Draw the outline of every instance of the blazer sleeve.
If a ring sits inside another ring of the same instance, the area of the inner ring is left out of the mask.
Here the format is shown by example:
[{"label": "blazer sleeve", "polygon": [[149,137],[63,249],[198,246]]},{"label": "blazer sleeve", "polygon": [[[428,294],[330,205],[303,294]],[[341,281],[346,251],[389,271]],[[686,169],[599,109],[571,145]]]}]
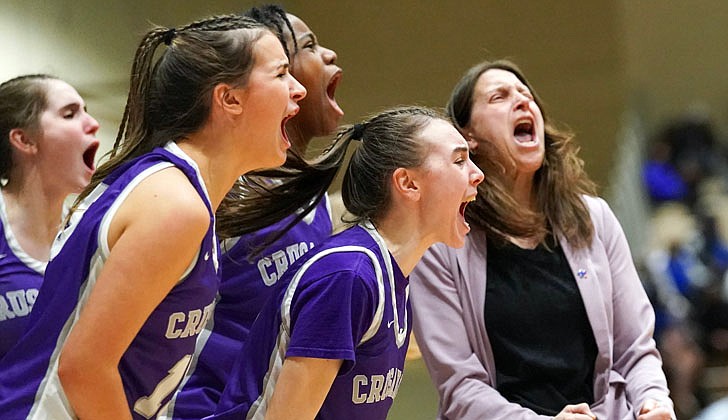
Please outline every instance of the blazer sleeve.
[{"label": "blazer sleeve", "polygon": [[612,280],[613,332],[614,336],[613,359],[613,369],[625,377],[627,397],[632,403],[636,418],[642,405],[648,397],[672,408],[673,404],[670,398],[665,376],[662,370],[662,361],[653,338],[655,315],[636,270],[628,244],[622,228],[617,219],[605,201],[599,198],[591,205],[596,234],[603,243],[608,258]]},{"label": "blazer sleeve", "polygon": [[471,308],[461,303],[470,299],[467,288],[461,287],[463,283],[457,268],[458,264],[454,252],[441,243],[431,247],[410,276],[410,282],[415,334],[427,367],[440,397],[440,418],[457,420],[508,419],[514,420],[537,419],[550,419],[550,416],[542,416],[517,404],[510,403],[493,388],[491,377],[474,348],[483,346],[471,343],[471,339],[483,341],[483,337],[476,337],[481,333],[474,325],[473,315],[483,316],[483,309]]}]

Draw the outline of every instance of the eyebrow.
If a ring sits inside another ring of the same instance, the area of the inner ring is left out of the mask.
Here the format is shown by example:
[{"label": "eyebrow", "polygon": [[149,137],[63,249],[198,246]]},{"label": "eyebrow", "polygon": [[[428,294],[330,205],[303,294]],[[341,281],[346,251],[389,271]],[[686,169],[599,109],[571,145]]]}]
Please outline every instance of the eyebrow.
[{"label": "eyebrow", "polygon": [[[508,90],[511,85],[503,84],[498,84],[493,88],[489,90],[484,92],[484,95],[489,95],[495,92],[503,91]],[[532,94],[531,90],[525,85],[521,84],[519,84],[515,86],[516,91],[523,93],[523,92],[527,92],[530,94]]]},{"label": "eyebrow", "polygon": [[296,41],[299,43],[301,43],[307,39],[308,38],[310,38],[312,41],[317,42],[316,36],[311,32],[307,32],[297,38],[299,39]]},{"label": "eyebrow", "polygon": [[459,146],[453,149],[453,154],[466,153],[470,152],[469,151],[469,148],[465,146]]},{"label": "eyebrow", "polygon": [[76,102],[72,102],[65,105],[59,108],[59,111],[62,112],[66,110],[77,110],[82,109],[86,109],[85,103],[83,106],[81,103]]},{"label": "eyebrow", "polygon": [[282,70],[288,70],[290,67],[290,63],[287,61],[281,60],[281,62],[277,65],[275,66],[275,70],[276,72]]}]

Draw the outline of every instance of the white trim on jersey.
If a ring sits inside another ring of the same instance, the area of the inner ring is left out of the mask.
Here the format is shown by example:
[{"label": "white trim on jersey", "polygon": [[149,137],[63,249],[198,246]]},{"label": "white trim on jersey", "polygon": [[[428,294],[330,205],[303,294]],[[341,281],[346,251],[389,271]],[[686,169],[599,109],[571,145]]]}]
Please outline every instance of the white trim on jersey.
[{"label": "white trim on jersey", "polygon": [[[372,260],[377,279],[379,299],[372,323],[362,338],[359,345],[370,339],[380,327],[383,315],[385,300],[382,269],[376,256],[371,250],[360,246],[349,245],[324,250],[316,254],[303,264],[293,278],[288,286],[281,305],[282,321],[280,327],[276,345],[270,358],[268,371],[263,381],[263,391],[250,408],[246,416],[246,420],[262,420],[265,416],[269,402],[278,379],[289,343],[291,327],[290,312],[292,300],[299,282],[305,273],[316,261],[330,254],[344,252],[362,252]],[[383,255],[386,261],[389,254],[387,250]]]},{"label": "white trim on jersey", "polygon": [[22,248],[19,242],[13,233],[7,216],[6,206],[1,191],[0,194],[0,220],[3,226],[5,237],[9,247],[15,256],[28,267],[33,270],[42,275],[44,274],[47,263],[34,258],[25,252]]},{"label": "white trim on jersey", "polygon": [[404,326],[400,328],[397,306],[393,269],[388,249],[384,240],[370,221],[365,221],[360,224],[372,237],[379,246],[380,252],[383,257],[387,271],[390,286],[391,302],[393,310],[394,323],[396,327],[395,332],[395,337],[398,348],[401,348],[405,343],[407,336],[408,314],[406,310],[406,303],[409,297],[409,284],[406,285],[405,294]]},{"label": "white trim on jersey", "polygon": [[[75,418],[58,376],[58,361],[63,344],[78,320],[81,312],[91,293],[110,251],[108,244],[108,232],[111,221],[120,206],[135,187],[149,176],[161,170],[175,166],[170,162],[160,162],[145,169],[135,176],[123,189],[115,199],[101,220],[97,236],[98,246],[89,263],[89,274],[79,290],[79,300],[60,333],[54,350],[49,361],[49,366],[37,390],[34,404],[27,418],[29,420],[70,420]],[[71,222],[59,235],[54,244],[56,255],[75,230],[85,211],[109,186],[102,183],[81,203],[78,210],[72,214]],[[166,148],[192,165],[196,172],[198,178],[204,187],[197,165],[187,157],[176,144],[169,142]],[[202,251],[201,247],[197,255],[180,278],[180,282],[189,274],[196,264]],[[217,269],[217,259],[216,240],[214,240],[213,257]],[[209,197],[204,189],[205,195],[209,203]],[[175,146],[170,148],[170,143]]]},{"label": "white trim on jersey", "polygon": [[[210,199],[206,184],[201,174],[199,167],[196,162],[181,149],[177,143],[170,141],[165,145],[164,149],[182,159],[190,165],[195,171],[198,181],[201,186],[208,203],[212,203]],[[213,259],[213,264],[216,271],[219,271],[218,250],[218,242],[214,222],[211,228],[212,228],[212,232],[213,240],[212,239],[213,250],[211,258]],[[185,276],[189,273],[186,271]]]},{"label": "white trim on jersey", "polygon": [[61,331],[52,354],[49,360],[48,368],[38,388],[33,405],[26,420],[71,420],[76,418],[58,377],[58,364],[61,351],[66,339],[79,317],[80,313],[88,298],[102,268],[106,258],[101,256],[101,250],[97,249],[89,264],[90,269],[88,278],[81,286],[79,299],[75,308],[68,318]]}]

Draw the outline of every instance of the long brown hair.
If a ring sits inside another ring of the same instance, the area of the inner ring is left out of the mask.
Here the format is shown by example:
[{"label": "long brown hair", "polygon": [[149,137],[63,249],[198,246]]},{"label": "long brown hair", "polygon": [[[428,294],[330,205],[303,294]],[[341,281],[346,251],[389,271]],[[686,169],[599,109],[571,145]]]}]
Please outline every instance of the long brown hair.
[{"label": "long brown hair", "polygon": [[[97,169],[90,182],[75,202],[74,208],[111,172],[126,162],[164,145],[168,142],[182,139],[200,129],[210,115],[211,93],[215,86],[221,83],[229,83],[241,86],[245,84],[254,64],[253,45],[267,30],[254,20],[236,15],[209,17],[179,28],[157,27],[148,32],[137,49],[132,67],[129,94],[115,143],[108,160]],[[162,44],[167,46],[154,63],[156,49]]]},{"label": "long brown hair", "polygon": [[[545,126],[545,157],[542,166],[535,174],[534,183],[536,194],[536,211],[532,212],[518,205],[503,184],[499,176],[505,172],[496,148],[487,148],[481,169],[486,173],[484,182],[479,185],[477,201],[467,207],[466,212],[469,222],[482,229],[497,239],[503,240],[506,236],[524,236],[537,235],[545,239],[547,233],[561,233],[571,245],[580,248],[588,246],[592,239],[594,231],[589,212],[582,195],[596,195],[596,187],[584,170],[584,162],[578,155],[578,148],[571,133],[555,127],[548,118],[540,99],[519,68],[511,62],[504,60],[482,62],[470,68],[455,86],[447,106],[447,112],[454,124],[462,131],[470,122],[473,107],[475,87],[480,76],[490,69],[498,69],[510,72],[529,88],[543,115]],[[524,223],[531,228],[523,231]]]},{"label": "long brown hair", "polygon": [[47,96],[48,80],[60,80],[54,76],[43,74],[31,74],[13,78],[0,84],[0,180],[7,179],[13,166],[11,147],[9,141],[10,131],[16,128],[20,128],[28,130],[38,130],[40,123],[40,117],[48,105]]}]

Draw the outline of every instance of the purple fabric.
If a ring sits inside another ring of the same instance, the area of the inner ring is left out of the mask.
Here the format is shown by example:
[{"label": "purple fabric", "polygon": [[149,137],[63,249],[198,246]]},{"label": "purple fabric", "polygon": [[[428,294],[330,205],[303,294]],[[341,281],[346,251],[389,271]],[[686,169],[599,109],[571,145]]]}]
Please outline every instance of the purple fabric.
[{"label": "purple fabric", "polygon": [[[357,226],[331,238],[296,263],[276,286],[273,297],[268,302],[253,325],[250,336],[255,338],[246,343],[223,394],[215,419],[230,419],[263,414],[270,395],[261,396],[265,389],[273,389],[278,375],[282,355],[345,360],[316,419],[385,419],[401,381],[410,330],[409,321],[408,283],[376,232]],[[379,279],[376,270],[377,266],[381,268]],[[390,281],[395,285],[392,292]]]},{"label": "purple fabric", "polygon": [[[61,407],[66,406],[65,411],[71,412],[58,381],[56,361],[69,330],[75,320],[88,287],[94,287],[93,264],[103,263],[103,251],[99,240],[100,228],[105,216],[121,193],[146,169],[155,170],[173,165],[184,172],[210,210],[210,228],[202,242],[197,262],[184,280],[178,283],[152,313],[120,360],[119,369],[130,410],[135,419],[149,418],[168,402],[176,385],[182,378],[194,351],[195,340],[212,311],[214,298],[219,286],[218,275],[216,271],[217,249],[214,231],[214,219],[206,192],[198,179],[198,172],[184,159],[165,149],[159,148],[120,167],[104,180],[104,185],[95,191],[103,191],[88,204],[88,208],[61,235],[66,241],[47,266],[46,278],[32,312],[27,333],[0,363],[0,410],[4,418],[13,419],[25,418],[31,409],[44,418],[62,418]],[[178,382],[155,390],[160,382],[171,374]],[[167,147],[181,152],[174,144],[170,143]]]}]

